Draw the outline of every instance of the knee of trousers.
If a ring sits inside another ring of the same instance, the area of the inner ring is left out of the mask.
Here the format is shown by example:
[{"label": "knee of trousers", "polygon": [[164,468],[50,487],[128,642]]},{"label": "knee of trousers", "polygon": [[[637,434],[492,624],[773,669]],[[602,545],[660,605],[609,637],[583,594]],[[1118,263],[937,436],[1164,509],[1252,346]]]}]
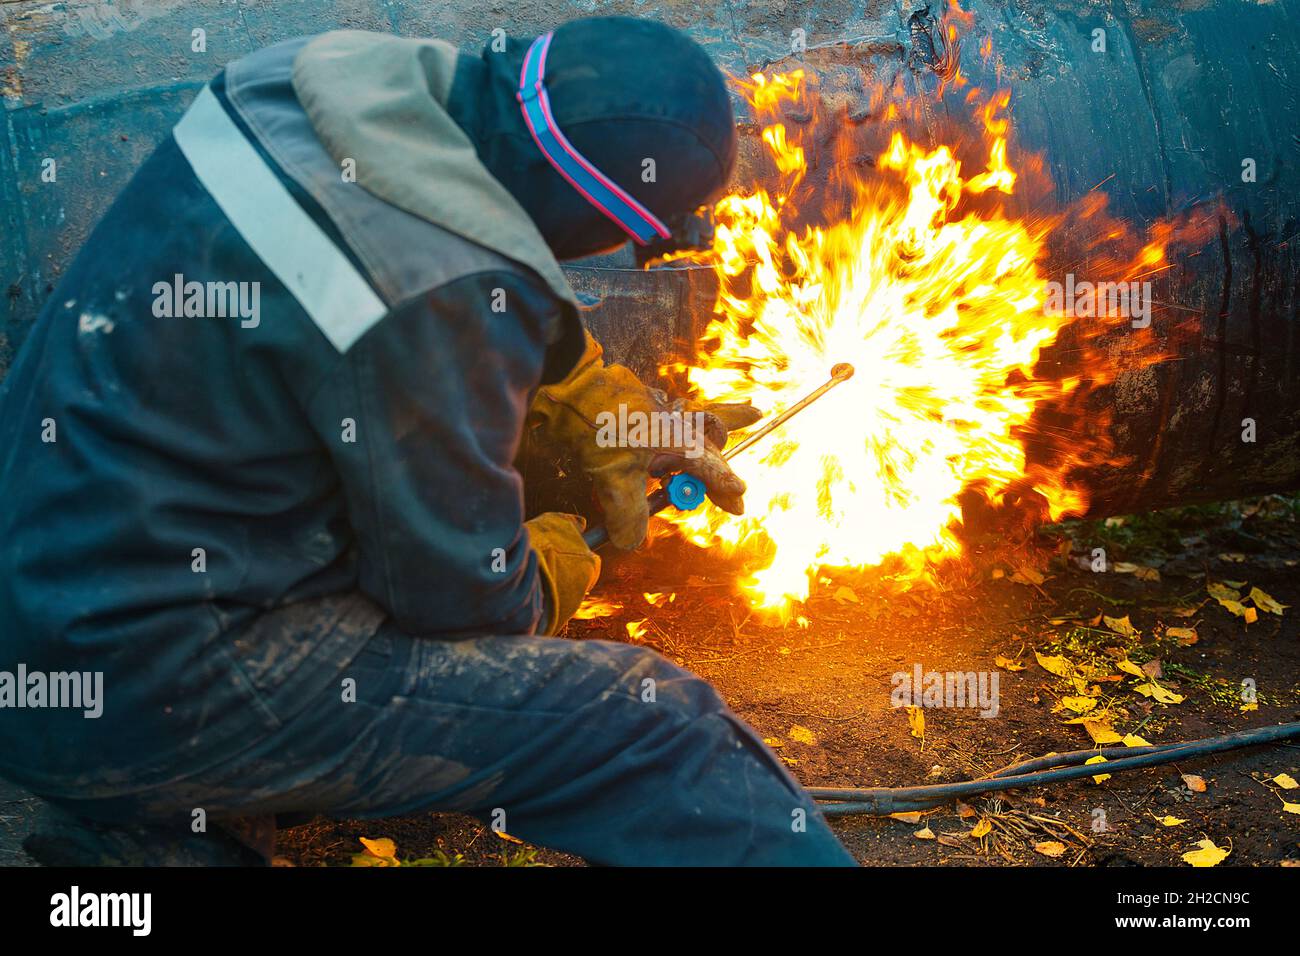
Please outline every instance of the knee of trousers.
[{"label": "knee of trousers", "polygon": [[597,652],[610,655],[610,673],[609,697],[630,698],[639,703],[652,704],[657,719],[670,718],[679,723],[688,723],[707,716],[727,712],[728,708],[715,689],[706,681],[680,667],[653,650],[610,642],[584,642],[584,646],[598,648]]}]

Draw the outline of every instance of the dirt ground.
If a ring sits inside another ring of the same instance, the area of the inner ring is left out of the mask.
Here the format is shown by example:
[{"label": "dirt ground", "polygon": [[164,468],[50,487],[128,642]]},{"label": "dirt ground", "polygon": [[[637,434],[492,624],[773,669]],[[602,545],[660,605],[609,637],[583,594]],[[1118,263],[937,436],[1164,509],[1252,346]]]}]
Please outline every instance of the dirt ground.
[{"label": "dirt ground", "polygon": [[[974,549],[973,560],[943,573],[937,587],[907,585],[883,575],[821,584],[802,612],[809,625],[762,623],[733,592],[736,567],[670,539],[659,539],[644,552],[607,562],[597,596],[623,605],[614,616],[571,622],[566,637],[631,640],[650,646],[714,683],[731,706],[763,735],[800,781],[809,786],[903,786],[968,779],[1029,757],[1090,747],[1090,734],[1059,701],[1096,695],[1087,716],[1103,713],[1115,731],[1163,744],[1300,719],[1300,499],[1274,498],[1048,528],[1020,546],[994,540]],[[952,804],[914,821],[860,816],[833,819],[833,828],[858,860],[868,865],[1184,866],[1181,857],[1206,838],[1231,852],[1221,866],[1300,865],[1300,816],[1282,809],[1300,798],[1270,781],[1281,773],[1300,779],[1300,745],[1250,749],[1184,763],[975,799],[965,808]],[[581,859],[505,841],[469,816],[421,814],[383,821],[316,821],[279,832],[279,853],[285,865],[348,865],[364,837],[393,839],[400,859],[471,865],[582,865]],[[893,676],[918,664],[927,671],[998,674],[998,713],[988,718],[969,708],[926,708],[924,740],[912,735],[906,711],[892,706]],[[20,791],[0,790],[0,865],[31,865],[20,847],[36,804]],[[1261,610],[1249,625],[1207,593],[1207,581],[1231,585],[1244,595],[1254,586],[1287,607],[1280,615]],[[1156,702],[1134,691],[1144,682],[1115,667],[1127,659],[1183,700],[1175,705]],[[1040,665],[1035,653],[1094,669],[1078,688]],[[1125,637],[1097,616],[1128,619],[1139,634]],[[1243,710],[1242,681],[1254,680],[1257,708]],[[1105,548],[1109,570],[1092,572],[1093,548]],[[645,592],[677,597],[647,603]]]},{"label": "dirt ground", "polygon": [[[1035,652],[1122,677],[1088,682],[1083,695],[1098,694],[1089,717],[1105,710],[1115,731],[1163,744],[1300,719],[1300,606],[1245,624],[1206,593],[1207,580],[1260,589],[1282,604],[1300,605],[1300,503],[1274,498],[1048,528],[1020,547],[993,542],[978,550],[972,563],[945,573],[937,588],[905,587],[885,576],[821,584],[804,610],[810,626],[762,624],[733,593],[734,568],[699,550],[662,538],[644,552],[607,563],[597,596],[624,605],[616,616],[571,622],[566,637],[633,640],[654,648],[713,683],[733,708],[765,737],[799,780],[809,786],[903,786],[968,779],[1025,758],[1092,746],[1084,725],[1063,723],[1077,713],[1053,708],[1076,690],[1038,663]],[[1221,865],[1300,865],[1300,816],[1282,809],[1300,798],[1269,781],[1280,773],[1300,778],[1300,745],[1242,750],[1190,762],[988,797],[930,812],[917,822],[860,816],[834,819],[833,828],[858,860],[868,865],[1185,866],[1180,857],[1206,839],[1232,852]],[[317,822],[281,833],[280,852],[293,865],[347,864],[361,836],[394,839],[399,858],[463,859],[465,865],[582,864],[573,857],[507,843],[473,819],[456,815],[428,814],[381,822]],[[892,706],[893,675],[920,663],[924,671],[998,672],[998,715],[985,718],[972,709],[926,708],[924,741],[912,735],[906,711]],[[1111,666],[1123,658],[1156,675],[1156,684],[1185,698],[1178,704],[1160,704],[1134,692],[1143,683]],[[1098,618],[1128,619],[1139,634],[1125,638]],[[1255,681],[1257,709],[1242,710],[1242,681]],[[1107,550],[1108,572],[1090,570],[1096,547]],[[1039,843],[1064,845],[1055,859],[1035,850]],[[677,594],[653,607],[643,595]]]}]

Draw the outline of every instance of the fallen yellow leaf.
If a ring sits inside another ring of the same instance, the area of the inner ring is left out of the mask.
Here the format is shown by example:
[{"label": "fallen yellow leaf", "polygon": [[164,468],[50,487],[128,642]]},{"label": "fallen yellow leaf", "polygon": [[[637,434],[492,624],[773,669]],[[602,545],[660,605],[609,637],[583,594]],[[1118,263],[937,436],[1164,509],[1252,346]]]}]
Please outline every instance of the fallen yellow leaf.
[{"label": "fallen yellow leaf", "polygon": [[363,838],[359,838],[363,846],[374,856],[384,858],[395,858],[396,850],[395,842],[389,838],[371,839]]},{"label": "fallen yellow leaf", "polygon": [[1115,731],[1108,721],[1098,720],[1082,720],[1084,728],[1095,743],[1100,744],[1111,744],[1121,742],[1123,738]]},{"label": "fallen yellow leaf", "polygon": [[[1085,765],[1092,765],[1107,762],[1106,758],[1100,754],[1085,761]],[[1092,779],[1095,784],[1099,784],[1112,777],[1112,775],[1108,773],[1093,775]]]},{"label": "fallen yellow leaf", "polygon": [[1140,580],[1155,581],[1161,580],[1159,571],[1155,568],[1128,562],[1115,562],[1111,567],[1116,573],[1127,574],[1132,574]]},{"label": "fallen yellow leaf", "polygon": [[1205,839],[1197,843],[1198,849],[1183,854],[1181,858],[1194,867],[1211,867],[1215,866],[1227,857],[1231,851],[1220,848],[1211,840]]},{"label": "fallen yellow leaf", "polygon": [[1172,827],[1181,825],[1187,822],[1186,820],[1174,817],[1170,815],[1166,815],[1165,817],[1159,818],[1159,822],[1166,827]]},{"label": "fallen yellow leaf", "polygon": [[1240,617],[1248,624],[1255,623],[1258,617],[1257,609],[1233,600],[1219,600],[1220,605],[1236,616]]},{"label": "fallen yellow leaf", "polygon": [[1019,660],[1014,660],[1001,655],[995,656],[995,665],[1004,670],[1011,672],[1022,671],[1026,669],[1027,665]]},{"label": "fallen yellow leaf", "polygon": [[910,824],[914,824],[921,821],[921,813],[917,811],[910,811],[908,812],[897,812],[889,814],[889,818]]},{"label": "fallen yellow leaf", "polygon": [[1217,582],[1207,582],[1207,593],[1216,600],[1220,602],[1227,601],[1240,601],[1241,595],[1239,591]]},{"label": "fallen yellow leaf", "polygon": [[1191,646],[1197,643],[1199,639],[1197,632],[1194,628],[1174,627],[1166,628],[1166,634],[1175,639],[1180,646]]},{"label": "fallen yellow leaf", "polygon": [[1068,678],[1074,677],[1075,667],[1069,660],[1062,656],[1046,656],[1035,652],[1035,656],[1039,665],[1049,672],[1057,676]]},{"label": "fallen yellow leaf", "polygon": [[1161,703],[1170,704],[1178,704],[1184,701],[1185,697],[1152,682],[1133,688],[1136,692],[1146,697],[1150,697]]},{"label": "fallen yellow leaf", "polygon": [[817,745],[818,741],[814,732],[807,728],[800,725],[793,725],[788,732],[788,736],[793,740],[800,743],[811,746]]},{"label": "fallen yellow leaf", "polygon": [[1136,664],[1126,658],[1120,661],[1115,665],[1123,672],[1139,678],[1146,681],[1148,675]]},{"label": "fallen yellow leaf", "polygon": [[1114,618],[1107,616],[1103,616],[1103,620],[1106,625],[1112,632],[1128,637],[1133,637],[1139,634],[1138,630],[1132,625],[1127,615],[1121,618]]},{"label": "fallen yellow leaf", "polygon": [[936,838],[936,835],[928,826],[913,833],[913,836],[918,839],[927,840],[932,840]]},{"label": "fallen yellow leaf", "polygon": [[978,821],[976,825],[971,829],[967,835],[972,838],[981,838],[988,834],[992,829],[992,823],[986,818]]},{"label": "fallen yellow leaf", "polygon": [[366,852],[353,854],[351,863],[351,867],[396,867],[401,865],[395,856],[396,848],[394,841],[387,838],[375,839],[359,838]]},{"label": "fallen yellow leaf", "polygon": [[1079,714],[1083,714],[1093,710],[1096,706],[1096,700],[1089,697],[1079,696],[1063,697],[1057,709],[1065,708]]},{"label": "fallen yellow leaf", "polygon": [[1283,803],[1283,811],[1294,814],[1300,814],[1300,804],[1287,802]]},{"label": "fallen yellow leaf", "polygon": [[1182,774],[1182,779],[1189,790],[1196,793],[1202,793],[1207,791],[1207,785],[1202,776],[1190,774]]},{"label": "fallen yellow leaf", "polygon": [[1066,847],[1063,843],[1056,841],[1043,841],[1035,844],[1034,850],[1043,855],[1054,859],[1062,856],[1066,852]]},{"label": "fallen yellow leaf", "polygon": [[1128,734],[1123,737],[1122,743],[1127,747],[1141,747],[1152,746],[1150,742],[1138,735],[1132,734]]},{"label": "fallen yellow leaf", "polygon": [[1284,790],[1296,789],[1298,785],[1295,779],[1286,773],[1281,773],[1270,779]]},{"label": "fallen yellow leaf", "polygon": [[906,709],[911,735],[916,738],[924,740],[925,732],[925,716],[922,708],[915,706],[908,706]]},{"label": "fallen yellow leaf", "polygon": [[1252,587],[1248,597],[1262,610],[1281,616],[1284,610],[1289,605],[1283,605],[1278,602],[1268,594],[1257,587]]}]

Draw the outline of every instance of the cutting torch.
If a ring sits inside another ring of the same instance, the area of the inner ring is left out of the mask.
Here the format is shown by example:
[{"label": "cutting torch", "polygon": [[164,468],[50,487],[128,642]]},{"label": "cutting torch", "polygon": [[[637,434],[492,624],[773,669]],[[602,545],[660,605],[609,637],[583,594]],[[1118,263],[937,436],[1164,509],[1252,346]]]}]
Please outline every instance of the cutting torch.
[{"label": "cutting torch", "polygon": [[[688,472],[680,472],[664,478],[656,489],[646,497],[649,514],[654,515],[671,506],[681,511],[693,511],[706,499],[707,489],[704,481]],[[786,422],[835,387],[853,376],[854,368],[850,363],[839,363],[832,368],[830,378],[820,386],[751,433],[742,440],[722,453],[723,460],[729,460],[758,442],[779,428]],[[589,548],[596,550],[608,542],[608,531],[603,525],[587,529],[583,536]]]}]

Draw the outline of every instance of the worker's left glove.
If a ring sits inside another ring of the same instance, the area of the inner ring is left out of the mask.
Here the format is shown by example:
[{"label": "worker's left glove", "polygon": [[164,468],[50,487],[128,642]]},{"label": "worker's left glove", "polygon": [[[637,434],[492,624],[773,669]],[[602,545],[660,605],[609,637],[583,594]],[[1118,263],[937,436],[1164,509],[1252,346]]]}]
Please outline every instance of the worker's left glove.
[{"label": "worker's left glove", "polygon": [[543,634],[555,635],[574,614],[599,576],[601,564],[599,556],[592,552],[582,537],[586,522],[579,516],[560,513],[544,513],[525,522],[532,549],[536,553],[547,597],[548,616]]},{"label": "worker's left glove", "polygon": [[[604,364],[601,346],[587,333],[587,348],[577,366],[562,382],[540,389],[528,416],[545,444],[571,452],[594,482],[612,544],[626,551],[641,545],[647,532],[648,508],[645,500],[647,476],[687,470],[705,483],[711,501],[730,513],[743,514],[744,484],[719,454],[729,430],[752,424],[761,415],[749,405],[716,405],[692,407],[683,402],[668,403],[663,393],[645,386],[629,368]],[[625,436],[609,434],[609,425],[621,420],[620,405],[625,415],[667,413],[679,415],[702,412],[703,435],[694,434],[689,446],[664,447],[632,446],[621,440]]]}]

